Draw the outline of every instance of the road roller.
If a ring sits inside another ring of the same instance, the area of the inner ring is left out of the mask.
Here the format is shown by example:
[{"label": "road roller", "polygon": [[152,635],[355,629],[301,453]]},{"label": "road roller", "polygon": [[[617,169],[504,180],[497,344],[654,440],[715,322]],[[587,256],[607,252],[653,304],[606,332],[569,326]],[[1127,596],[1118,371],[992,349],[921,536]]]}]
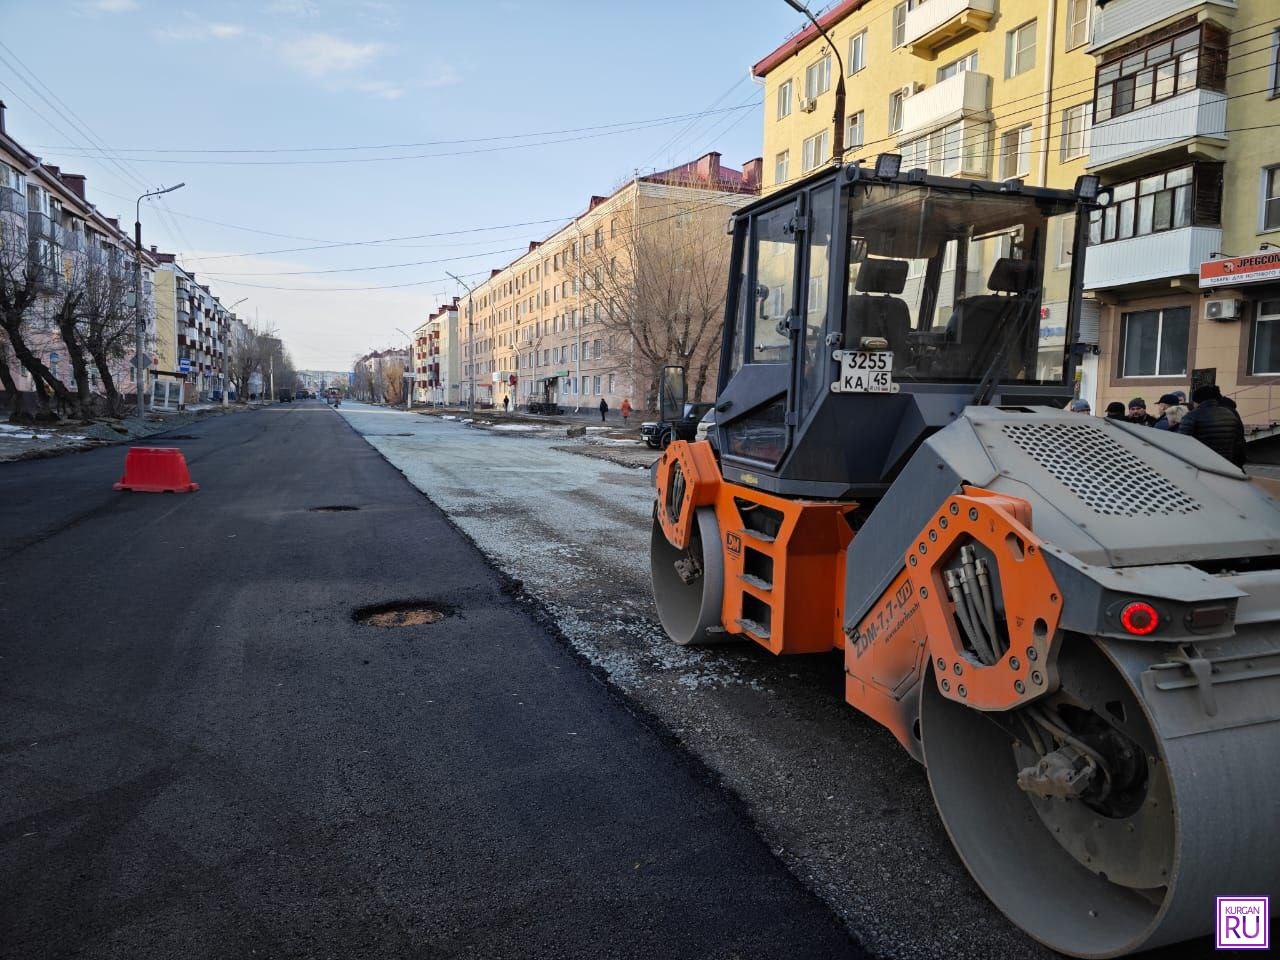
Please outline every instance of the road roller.
[{"label": "road roller", "polygon": [[[1109,201],[1095,178],[1082,177],[1070,191],[939,176],[884,153],[871,164],[834,164],[736,211],[728,225],[733,239],[713,431],[705,442],[674,441],[655,464],[651,575],[659,621],[674,642],[688,645],[749,641],[780,655],[842,650],[847,702],[885,727],[925,768],[938,813],[961,859],[990,900],[1028,935],[1064,955],[1114,958],[1212,933],[1216,897],[1280,894],[1280,507],[1263,485],[1189,436],[1065,411],[1076,383],[1087,237]],[[684,369],[669,366],[660,376],[660,405],[675,413],[685,402]]]}]

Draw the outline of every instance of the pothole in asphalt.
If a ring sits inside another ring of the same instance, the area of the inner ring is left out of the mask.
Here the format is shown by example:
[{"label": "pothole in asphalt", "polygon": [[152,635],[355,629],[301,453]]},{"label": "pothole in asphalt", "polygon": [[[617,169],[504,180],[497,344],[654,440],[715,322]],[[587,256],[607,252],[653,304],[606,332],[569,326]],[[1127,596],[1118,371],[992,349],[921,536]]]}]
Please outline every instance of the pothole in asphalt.
[{"label": "pothole in asphalt", "polygon": [[419,626],[435,623],[443,619],[453,611],[445,604],[422,600],[408,600],[380,604],[357,608],[351,615],[357,623],[383,628],[393,628]]},{"label": "pothole in asphalt", "polygon": [[360,509],[358,506],[340,504],[338,505],[328,505],[309,508],[310,512],[314,512],[331,513],[356,511]]}]

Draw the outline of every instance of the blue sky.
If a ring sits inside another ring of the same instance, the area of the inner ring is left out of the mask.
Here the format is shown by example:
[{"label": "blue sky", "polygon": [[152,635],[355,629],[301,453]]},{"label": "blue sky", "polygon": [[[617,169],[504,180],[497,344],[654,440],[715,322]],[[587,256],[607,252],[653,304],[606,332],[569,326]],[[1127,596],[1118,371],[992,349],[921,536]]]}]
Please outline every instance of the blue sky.
[{"label": "blue sky", "polygon": [[[276,325],[301,366],[344,369],[359,351],[398,342],[443,297],[459,291],[444,272],[470,274],[503,264],[514,249],[553,230],[556,222],[437,236],[421,235],[563,218],[581,209],[590,193],[608,193],[639,168],[665,167],[717,148],[734,167],[761,152],[760,88],[748,79],[749,66],[802,24],[782,0],[739,2],[625,2],[298,0],[209,4],[131,0],[81,0],[65,3],[0,1],[0,96],[8,105],[8,130],[47,161],[89,176],[90,200],[131,224],[138,187],[187,182],[161,209],[143,209],[144,243],[178,251],[227,303],[248,296],[238,312]],[[382,149],[215,153],[153,151],[355,147]],[[405,238],[391,243],[317,250],[292,249],[325,243]],[[635,127],[634,122],[698,113],[718,110],[695,120]],[[323,288],[393,285],[419,285],[370,291],[324,292]],[[330,161],[392,156],[413,158],[338,164]],[[407,262],[415,266],[351,271]]]}]

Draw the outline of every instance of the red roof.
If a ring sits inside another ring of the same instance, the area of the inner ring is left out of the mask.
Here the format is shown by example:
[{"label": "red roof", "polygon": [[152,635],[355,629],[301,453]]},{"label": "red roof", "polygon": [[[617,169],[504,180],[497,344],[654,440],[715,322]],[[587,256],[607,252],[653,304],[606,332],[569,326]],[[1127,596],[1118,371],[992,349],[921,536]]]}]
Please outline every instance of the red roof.
[{"label": "red roof", "polygon": [[[757,77],[763,77],[787,59],[797,53],[820,35],[811,22],[805,29],[787,39],[783,43],[753,66],[752,74]],[[843,0],[831,9],[817,18],[822,27],[827,30],[854,12],[867,4],[870,0]]]}]

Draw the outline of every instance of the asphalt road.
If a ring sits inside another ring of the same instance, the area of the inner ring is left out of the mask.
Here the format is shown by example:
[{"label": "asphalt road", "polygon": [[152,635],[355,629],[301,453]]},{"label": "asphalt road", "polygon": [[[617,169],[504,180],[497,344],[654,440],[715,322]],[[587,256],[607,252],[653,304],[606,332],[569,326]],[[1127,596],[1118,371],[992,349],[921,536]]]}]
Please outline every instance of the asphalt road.
[{"label": "asphalt road", "polygon": [[[837,917],[790,875],[708,770],[656,734],[568,648],[547,634],[474,548],[340,417],[316,402],[229,416],[183,429],[193,439],[177,439],[202,490],[189,496],[114,493],[125,450],[113,448],[0,467],[0,885],[0,957],[792,957],[860,956]],[[352,622],[354,608],[407,599],[429,600],[452,613],[435,624],[385,630]],[[351,512],[312,512],[327,504],[359,507]]]}]

